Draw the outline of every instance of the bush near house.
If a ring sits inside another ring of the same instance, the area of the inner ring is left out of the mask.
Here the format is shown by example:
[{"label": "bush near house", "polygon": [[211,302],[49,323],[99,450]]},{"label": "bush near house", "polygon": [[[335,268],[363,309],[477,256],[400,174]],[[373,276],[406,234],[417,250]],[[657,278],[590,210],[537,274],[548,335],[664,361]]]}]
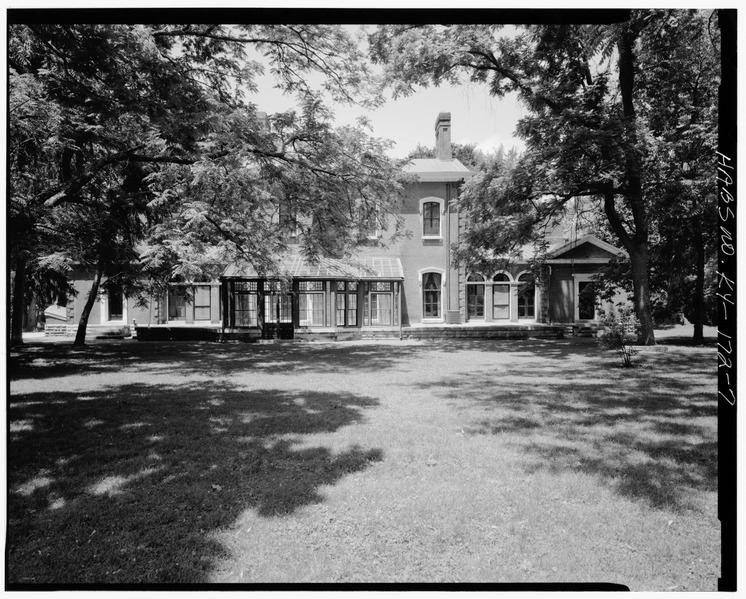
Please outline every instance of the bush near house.
[{"label": "bush near house", "polygon": [[633,310],[626,307],[621,307],[614,313],[603,313],[601,318],[602,330],[598,336],[599,346],[604,349],[616,351],[621,358],[623,368],[633,367],[632,357],[638,353],[634,345],[638,342],[641,328],[640,323]]}]

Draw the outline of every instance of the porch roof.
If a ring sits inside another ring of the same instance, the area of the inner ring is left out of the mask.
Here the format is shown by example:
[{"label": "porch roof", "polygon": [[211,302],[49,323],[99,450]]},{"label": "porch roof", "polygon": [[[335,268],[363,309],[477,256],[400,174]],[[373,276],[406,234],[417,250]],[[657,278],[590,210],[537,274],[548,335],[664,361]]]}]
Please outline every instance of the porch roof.
[{"label": "porch roof", "polygon": [[[380,257],[368,256],[342,260],[324,257],[318,259],[317,263],[311,263],[298,254],[285,256],[280,262],[275,276],[289,276],[294,278],[315,279],[354,279],[358,280],[393,279],[403,279],[403,268],[398,257]],[[243,267],[233,264],[228,267],[221,278],[259,278],[260,276],[254,268],[250,266]]]}]

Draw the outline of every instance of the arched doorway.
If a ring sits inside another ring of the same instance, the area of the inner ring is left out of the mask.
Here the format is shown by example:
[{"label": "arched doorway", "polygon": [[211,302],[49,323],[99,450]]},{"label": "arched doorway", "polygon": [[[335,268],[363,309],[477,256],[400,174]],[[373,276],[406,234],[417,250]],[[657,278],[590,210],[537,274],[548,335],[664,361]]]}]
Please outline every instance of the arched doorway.
[{"label": "arched doorway", "polygon": [[474,273],[467,278],[467,320],[479,320],[484,319],[485,281],[485,277],[480,274]]},{"label": "arched doorway", "polygon": [[504,273],[498,273],[493,277],[492,306],[493,313],[492,316],[493,320],[510,320],[510,277]]},{"label": "arched doorway", "polygon": [[441,294],[442,285],[441,281],[442,279],[441,274],[436,272],[428,272],[423,274],[423,319],[437,319],[442,318],[442,292]]},{"label": "arched doorway", "polygon": [[533,274],[527,272],[519,275],[518,280],[521,284],[518,289],[518,319],[535,319],[535,303],[536,289]]}]

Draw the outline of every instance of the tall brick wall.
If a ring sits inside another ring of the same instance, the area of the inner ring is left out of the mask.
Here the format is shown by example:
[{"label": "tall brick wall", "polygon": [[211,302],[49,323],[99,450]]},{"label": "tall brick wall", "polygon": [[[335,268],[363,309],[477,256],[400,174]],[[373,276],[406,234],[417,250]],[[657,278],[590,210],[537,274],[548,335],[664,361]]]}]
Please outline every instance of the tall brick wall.
[{"label": "tall brick wall", "polygon": [[423,239],[422,230],[422,217],[420,213],[420,204],[423,199],[430,198],[441,200],[444,206],[448,206],[448,191],[446,183],[436,182],[422,182],[409,185],[405,190],[400,210],[404,228],[410,235],[401,239],[395,243],[389,243],[385,249],[372,249],[366,253],[399,257],[401,262],[404,276],[402,302],[402,321],[404,326],[422,321],[423,310],[422,301],[422,289],[420,283],[420,271],[431,269],[444,273],[446,280],[446,286],[442,292],[442,304],[445,309],[449,292],[451,298],[455,298],[455,291],[449,291],[456,283],[451,281],[450,272],[447,227],[451,226],[451,238],[456,234],[453,230],[456,225],[455,215],[448,210],[445,215],[441,214],[442,234],[441,239]]}]

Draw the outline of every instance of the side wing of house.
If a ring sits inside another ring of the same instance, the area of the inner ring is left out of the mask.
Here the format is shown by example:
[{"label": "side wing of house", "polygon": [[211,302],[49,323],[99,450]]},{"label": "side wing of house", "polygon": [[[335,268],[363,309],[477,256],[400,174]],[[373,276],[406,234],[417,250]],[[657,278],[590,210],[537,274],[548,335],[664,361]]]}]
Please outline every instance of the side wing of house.
[{"label": "side wing of house", "polygon": [[[611,260],[624,254],[622,250],[601,240],[593,235],[587,235],[557,248],[551,252],[546,262],[544,278],[545,296],[547,313],[546,318],[549,322],[562,323],[572,323],[593,322],[599,319],[599,310],[610,308],[601,304],[594,288],[593,279]],[[626,300],[626,295],[620,292],[611,304]]]},{"label": "side wing of house", "polygon": [[[98,296],[92,307],[88,320],[88,335],[97,335],[117,331],[130,331],[132,326],[167,325],[192,325],[219,329],[221,322],[220,283],[215,281],[200,283],[175,283],[169,286],[168,292],[140,298],[128,297],[117,287],[100,288]],[[68,298],[66,306],[49,306],[46,311],[46,330],[48,334],[74,335],[93,283],[93,273],[80,269],[71,273],[70,279],[75,292]]]}]

